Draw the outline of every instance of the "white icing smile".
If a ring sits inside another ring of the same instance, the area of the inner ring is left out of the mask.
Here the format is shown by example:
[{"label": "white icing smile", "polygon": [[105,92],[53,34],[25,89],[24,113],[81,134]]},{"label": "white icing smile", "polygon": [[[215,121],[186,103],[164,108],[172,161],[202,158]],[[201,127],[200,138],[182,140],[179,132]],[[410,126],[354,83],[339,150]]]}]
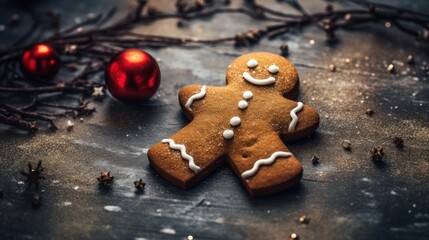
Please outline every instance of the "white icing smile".
[{"label": "white icing smile", "polygon": [[[251,76],[248,72],[244,72],[243,75],[244,79],[249,82],[256,85],[262,85],[260,86],[273,84],[276,80],[273,76],[263,79],[257,79]],[[255,68],[259,64],[257,60],[253,59],[250,59],[247,63],[247,67],[250,68]],[[279,67],[273,64],[269,66],[268,70],[271,74],[275,74],[279,72]]]},{"label": "white icing smile", "polygon": [[273,77],[269,77],[265,79],[257,79],[251,76],[248,72],[244,72],[243,75],[244,79],[249,82],[256,85],[268,85],[272,84],[277,80]]}]

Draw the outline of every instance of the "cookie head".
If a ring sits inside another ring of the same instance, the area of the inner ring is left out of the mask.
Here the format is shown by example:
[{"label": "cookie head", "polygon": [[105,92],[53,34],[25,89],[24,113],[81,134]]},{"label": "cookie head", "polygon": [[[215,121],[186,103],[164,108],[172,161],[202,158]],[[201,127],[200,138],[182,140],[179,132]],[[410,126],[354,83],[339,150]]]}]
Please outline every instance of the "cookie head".
[{"label": "cookie head", "polygon": [[282,95],[288,98],[293,98],[298,94],[299,80],[298,75],[295,68],[288,60],[281,56],[276,54],[264,52],[257,52],[240,56],[232,62],[227,71],[227,84],[240,85],[244,87],[258,88],[262,89],[273,88]]}]

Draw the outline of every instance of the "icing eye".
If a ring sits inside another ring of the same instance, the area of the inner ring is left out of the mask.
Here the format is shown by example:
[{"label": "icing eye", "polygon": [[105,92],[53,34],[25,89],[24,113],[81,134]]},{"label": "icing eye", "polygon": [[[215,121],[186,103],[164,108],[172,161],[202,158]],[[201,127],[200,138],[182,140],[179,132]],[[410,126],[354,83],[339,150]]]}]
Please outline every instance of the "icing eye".
[{"label": "icing eye", "polygon": [[258,64],[258,63],[255,59],[251,59],[247,62],[247,66],[250,68],[253,68],[257,66]]},{"label": "icing eye", "polygon": [[274,74],[279,72],[279,67],[275,65],[270,65],[268,69],[269,72]]},{"label": "icing eye", "polygon": [[247,92],[246,90],[243,94],[243,98],[247,100],[252,98],[253,97],[253,93],[252,92],[247,90]]}]

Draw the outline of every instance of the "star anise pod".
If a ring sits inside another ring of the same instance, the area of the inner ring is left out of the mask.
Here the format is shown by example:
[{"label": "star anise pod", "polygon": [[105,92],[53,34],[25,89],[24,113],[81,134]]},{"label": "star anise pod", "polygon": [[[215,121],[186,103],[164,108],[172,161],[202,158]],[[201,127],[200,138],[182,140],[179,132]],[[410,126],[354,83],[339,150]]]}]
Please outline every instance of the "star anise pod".
[{"label": "star anise pod", "polygon": [[135,188],[139,190],[143,189],[145,187],[146,183],[140,178],[139,180],[135,181],[134,182]]},{"label": "star anise pod", "polygon": [[105,187],[106,187],[110,186],[113,182],[113,179],[114,177],[110,175],[110,172],[101,172],[99,177],[97,179],[99,183],[99,185],[101,185]]},{"label": "star anise pod", "polygon": [[312,164],[314,164],[315,165],[320,163],[318,162],[320,162],[318,157],[315,155],[313,155],[312,159],[311,157]]},{"label": "star anise pod", "polygon": [[247,46],[251,44],[256,43],[260,40],[262,34],[260,29],[251,29],[245,32],[239,32],[235,34],[234,41],[236,46]]},{"label": "star anise pod", "polygon": [[41,166],[42,162],[43,161],[39,161],[37,167],[34,169],[31,163],[29,161],[28,166],[28,172],[22,171],[21,170],[21,174],[25,176],[26,178],[25,182],[31,187],[34,184],[37,188],[39,185],[39,180],[41,179],[45,179],[45,177],[41,176],[41,174],[45,168]]},{"label": "star anise pod", "polygon": [[281,55],[283,56],[287,56],[289,53],[289,48],[287,44],[282,44],[280,47]]},{"label": "star anise pod", "polygon": [[371,153],[372,155],[372,159],[377,162],[381,161],[384,155],[383,147],[381,146],[374,146],[374,147]]}]

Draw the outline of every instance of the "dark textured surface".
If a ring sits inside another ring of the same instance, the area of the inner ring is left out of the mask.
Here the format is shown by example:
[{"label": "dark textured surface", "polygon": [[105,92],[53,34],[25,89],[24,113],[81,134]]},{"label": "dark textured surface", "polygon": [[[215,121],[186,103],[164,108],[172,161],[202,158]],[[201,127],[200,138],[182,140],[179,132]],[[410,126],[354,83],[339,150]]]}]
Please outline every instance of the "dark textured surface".
[{"label": "dark textured surface", "polygon": [[[386,31],[382,24],[357,31],[339,33],[341,41],[335,45],[326,45],[324,33],[313,27],[274,41],[263,40],[260,44],[249,48],[235,48],[225,45],[215,47],[147,49],[155,58],[160,58],[162,81],[157,94],[148,102],[139,106],[122,104],[110,98],[96,104],[97,112],[80,123],[76,121],[74,131],[66,132],[66,118],[55,121],[61,129],[56,132],[42,131],[33,136],[0,125],[0,187],[5,195],[0,198],[0,235],[1,239],[18,238],[31,238],[35,239],[60,238],[182,239],[190,235],[197,239],[287,239],[292,232],[298,233],[302,239],[429,239],[429,189],[427,185],[429,177],[429,99],[428,76],[420,67],[428,58],[429,46],[392,29]],[[278,45],[287,41],[291,52],[289,58],[297,67],[301,80],[300,100],[318,110],[321,116],[321,124],[316,134],[306,140],[287,144],[304,166],[304,178],[299,186],[276,195],[254,199],[250,198],[229,166],[223,167],[204,182],[188,191],[178,189],[156,175],[149,166],[145,153],[152,144],[174,133],[186,124],[177,100],[178,90],[186,84],[224,85],[226,67],[237,56],[252,51],[265,51],[278,52]],[[208,20],[189,22],[184,29],[176,29],[175,20],[161,21],[154,25],[138,27],[137,31],[171,35],[185,35],[206,38],[219,35],[226,36],[259,24],[246,17],[235,15],[220,15]],[[122,11],[127,9],[126,3],[98,1],[41,1],[33,3],[37,9],[55,9],[63,14],[63,24],[71,24],[76,17],[84,18],[87,13],[102,11],[108,5],[118,5]],[[27,189],[19,172],[31,160],[34,164],[41,159],[46,168],[41,186],[43,202],[40,208],[31,208],[32,191]],[[116,177],[111,191],[99,190],[96,179],[100,171],[109,170]],[[0,32],[0,40],[7,45],[29,25],[23,15],[21,24],[17,27]],[[10,14],[20,11],[9,1],[3,1],[0,11],[0,24],[6,24]],[[376,144],[385,146],[384,164],[373,164],[369,151]],[[148,183],[143,193],[135,194],[133,182],[141,177]],[[393,146],[392,139],[397,135],[405,139],[405,147],[401,150]],[[310,10],[323,9],[323,2],[303,1]],[[423,10],[429,8],[425,1],[415,1],[413,5],[404,7]],[[345,138],[352,142],[352,152],[344,151],[340,145]],[[386,72],[386,64],[393,61],[396,65],[396,74]],[[409,53],[415,55],[416,65],[407,65],[406,57]],[[311,218],[309,225],[301,224],[297,220],[303,214]],[[121,211],[113,212],[105,210],[104,206],[119,206]],[[313,166],[310,159],[317,154],[321,163]],[[337,72],[330,72],[325,69],[331,63],[337,66]],[[372,108],[375,113],[370,117],[365,114],[366,108]],[[225,22],[233,23],[225,30]],[[173,5],[165,0],[169,10]],[[309,40],[314,40],[316,44],[310,45]]]}]

